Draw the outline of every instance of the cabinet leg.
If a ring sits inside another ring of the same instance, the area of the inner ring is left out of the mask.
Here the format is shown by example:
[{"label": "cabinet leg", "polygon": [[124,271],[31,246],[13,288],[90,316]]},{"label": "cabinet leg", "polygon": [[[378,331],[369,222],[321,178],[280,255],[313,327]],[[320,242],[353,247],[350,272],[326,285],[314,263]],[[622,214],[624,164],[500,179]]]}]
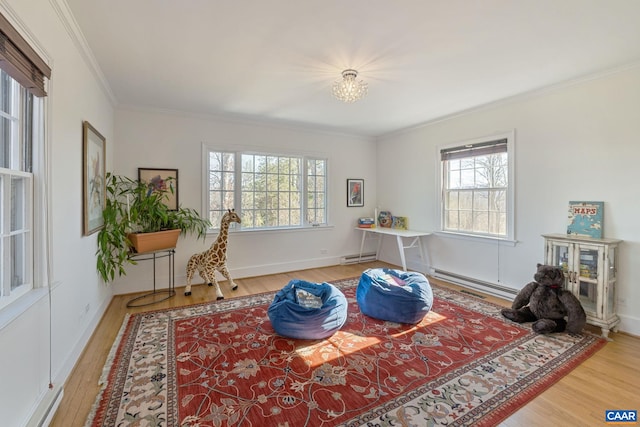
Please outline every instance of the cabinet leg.
[{"label": "cabinet leg", "polygon": [[602,337],[607,339],[610,331],[608,328],[602,327],[601,329],[602,333]]}]

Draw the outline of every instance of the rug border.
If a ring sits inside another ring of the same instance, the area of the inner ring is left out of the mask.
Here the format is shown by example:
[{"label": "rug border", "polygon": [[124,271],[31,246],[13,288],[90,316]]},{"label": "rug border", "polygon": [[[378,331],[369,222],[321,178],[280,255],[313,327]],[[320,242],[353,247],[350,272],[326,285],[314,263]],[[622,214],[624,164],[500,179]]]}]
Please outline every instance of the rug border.
[{"label": "rug border", "polygon": [[100,405],[109,386],[109,379],[111,371],[121,351],[121,347],[122,341],[126,333],[130,329],[131,325],[132,313],[125,313],[122,323],[110,350],[102,370],[102,372],[98,380],[98,384],[100,389],[93,404],[85,422],[84,426],[90,426],[97,415],[100,408]]},{"label": "rug border", "polygon": [[[608,343],[606,339],[594,335],[583,332],[584,337],[581,346],[580,354],[573,356],[574,357],[571,361],[571,366],[566,365],[556,368],[557,372],[553,374],[536,381],[516,396],[509,398],[512,399],[507,408],[503,403],[497,407],[479,421],[474,422],[474,427],[490,427],[502,422],[538,397],[569,374],[585,361],[590,358]],[[594,341],[583,342],[590,334],[591,335]]]}]

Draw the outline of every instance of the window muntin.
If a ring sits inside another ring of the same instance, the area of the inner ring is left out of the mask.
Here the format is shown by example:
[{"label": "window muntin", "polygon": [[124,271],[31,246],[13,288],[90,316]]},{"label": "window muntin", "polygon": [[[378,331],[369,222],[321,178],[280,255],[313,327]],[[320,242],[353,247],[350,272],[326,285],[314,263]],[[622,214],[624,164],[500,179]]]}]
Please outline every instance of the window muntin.
[{"label": "window muntin", "polygon": [[494,137],[440,149],[442,191],[441,216],[442,230],[448,232],[505,239],[513,238],[512,179],[512,163],[510,159],[513,149],[513,138],[511,134],[498,138]]},{"label": "window muntin", "polygon": [[209,218],[214,228],[218,228],[222,215],[229,209],[235,209],[242,218],[241,229],[269,229],[298,228],[326,224],[327,211],[326,200],[327,160],[299,155],[289,155],[246,152],[226,152],[207,149],[207,197],[206,204]]}]

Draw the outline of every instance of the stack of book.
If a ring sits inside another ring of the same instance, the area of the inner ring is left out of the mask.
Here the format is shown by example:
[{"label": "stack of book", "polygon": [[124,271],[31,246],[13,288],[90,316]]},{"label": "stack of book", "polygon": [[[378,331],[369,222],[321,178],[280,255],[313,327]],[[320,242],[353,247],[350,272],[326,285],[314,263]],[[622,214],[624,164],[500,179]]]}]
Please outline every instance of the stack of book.
[{"label": "stack of book", "polygon": [[375,218],[364,217],[358,219],[358,227],[361,228],[375,228]]}]

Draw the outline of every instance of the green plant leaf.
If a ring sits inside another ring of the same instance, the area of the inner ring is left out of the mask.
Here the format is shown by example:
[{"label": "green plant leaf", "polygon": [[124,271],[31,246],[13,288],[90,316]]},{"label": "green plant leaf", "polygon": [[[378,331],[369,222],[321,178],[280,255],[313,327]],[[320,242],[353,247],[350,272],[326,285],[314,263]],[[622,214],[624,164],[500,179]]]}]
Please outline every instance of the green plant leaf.
[{"label": "green plant leaf", "polygon": [[128,233],[143,232],[151,232],[180,228],[183,235],[192,234],[204,239],[207,231],[211,226],[210,222],[199,215],[195,209],[179,207],[175,210],[169,210],[166,203],[174,190],[172,178],[168,179],[167,189],[158,190],[151,187],[146,183],[123,176],[107,173],[106,180],[107,198],[103,212],[104,227],[100,231],[98,235],[98,242],[96,267],[100,275],[105,282],[113,281],[116,275],[121,276],[126,274],[125,268],[127,264],[137,264],[130,258],[131,252],[131,243],[127,237]]}]

